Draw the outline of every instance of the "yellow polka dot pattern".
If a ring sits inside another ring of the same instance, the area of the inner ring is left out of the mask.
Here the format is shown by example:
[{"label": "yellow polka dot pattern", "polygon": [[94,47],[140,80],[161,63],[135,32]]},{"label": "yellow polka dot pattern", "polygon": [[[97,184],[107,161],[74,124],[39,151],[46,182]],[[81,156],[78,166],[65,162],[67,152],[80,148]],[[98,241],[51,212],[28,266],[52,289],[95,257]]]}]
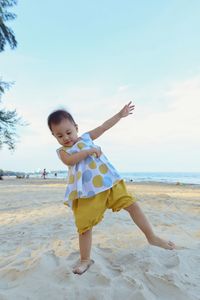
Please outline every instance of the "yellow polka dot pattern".
[{"label": "yellow polka dot pattern", "polygon": [[81,171],[78,171],[77,174],[77,180],[79,180],[80,179],[82,175]]},{"label": "yellow polka dot pattern", "polygon": [[102,174],[106,174],[108,171],[108,166],[107,168],[106,164],[103,164],[99,166],[99,170]]},{"label": "yellow polka dot pattern", "polygon": [[89,163],[89,167],[92,169],[95,169],[97,166],[95,162],[96,161],[93,161]]},{"label": "yellow polka dot pattern", "polygon": [[92,181],[94,186],[97,187],[102,187],[103,185],[103,177],[100,175],[98,175],[94,177]]},{"label": "yellow polka dot pattern", "polygon": [[[103,155],[100,158],[96,159],[97,157],[94,153],[93,156],[89,156],[84,160],[74,166],[67,166],[69,167],[67,184],[67,188],[65,194],[65,200],[64,204],[72,207],[72,201],[79,198],[88,198],[93,196],[103,191],[108,189],[117,183],[121,179],[119,174],[117,172]],[[94,145],[90,135],[87,133],[82,136],[78,140],[72,147],[62,147],[66,152],[70,154],[78,153],[86,149],[90,149]]]},{"label": "yellow polka dot pattern", "polygon": [[69,178],[69,182],[67,183],[72,184],[74,183],[74,175],[70,175]]},{"label": "yellow polka dot pattern", "polygon": [[83,143],[81,142],[77,144],[77,146],[80,150],[84,148],[86,145]]},{"label": "yellow polka dot pattern", "polygon": [[74,199],[78,198],[78,194],[76,190],[72,191],[69,195],[69,199],[71,200],[75,200]]}]

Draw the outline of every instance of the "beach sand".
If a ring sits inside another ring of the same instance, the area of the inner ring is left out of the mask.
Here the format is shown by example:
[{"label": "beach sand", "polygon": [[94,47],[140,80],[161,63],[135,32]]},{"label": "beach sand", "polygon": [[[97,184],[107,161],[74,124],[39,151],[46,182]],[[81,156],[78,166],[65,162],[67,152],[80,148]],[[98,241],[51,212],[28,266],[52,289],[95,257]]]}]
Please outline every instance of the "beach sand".
[{"label": "beach sand", "polygon": [[200,186],[186,185],[147,183],[136,183],[128,184],[128,190],[134,193],[157,234],[178,244],[176,250],[165,250],[148,244],[143,234],[132,221],[128,213],[123,210],[117,213],[107,210],[102,222],[93,228],[93,244],[91,258],[96,261],[87,272],[80,276],[72,273],[72,268],[79,257],[77,234],[72,212],[69,208],[63,205],[63,198],[65,190],[65,181],[61,179],[50,180],[34,179],[5,179],[0,182],[0,207],[1,217],[0,242],[1,246],[0,271],[0,300],[42,300],[46,299],[51,300],[87,300],[119,299],[150,300],[158,299],[167,300],[181,300],[200,299]]}]

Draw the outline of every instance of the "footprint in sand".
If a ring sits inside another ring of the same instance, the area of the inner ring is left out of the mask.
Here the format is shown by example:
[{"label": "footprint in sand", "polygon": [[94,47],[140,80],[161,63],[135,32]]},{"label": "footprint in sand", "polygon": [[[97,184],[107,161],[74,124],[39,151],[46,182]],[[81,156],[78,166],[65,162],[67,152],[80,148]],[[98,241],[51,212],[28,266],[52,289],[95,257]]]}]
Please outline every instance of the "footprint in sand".
[{"label": "footprint in sand", "polygon": [[123,284],[123,281],[127,282],[125,283],[129,285],[129,288],[139,289],[143,289],[143,288],[142,284],[138,283],[134,278],[128,275],[122,275],[123,279],[122,282]]},{"label": "footprint in sand", "polygon": [[111,263],[110,269],[116,273],[116,275],[121,275],[122,272],[124,272],[124,267],[118,264]]},{"label": "footprint in sand", "polygon": [[150,291],[154,293],[159,299],[168,300],[166,299],[171,299],[172,294],[173,295],[173,299],[177,299],[186,300],[190,299],[189,295],[188,295],[186,290],[184,290],[184,288],[181,283],[177,281],[177,278],[173,278],[173,274],[163,274],[165,275],[148,272],[145,272],[144,275],[146,280],[146,288]]},{"label": "footprint in sand", "polygon": [[174,255],[173,253],[173,255],[166,258],[163,262],[164,265],[168,268],[173,268],[179,265],[180,264],[180,260],[176,252]]}]

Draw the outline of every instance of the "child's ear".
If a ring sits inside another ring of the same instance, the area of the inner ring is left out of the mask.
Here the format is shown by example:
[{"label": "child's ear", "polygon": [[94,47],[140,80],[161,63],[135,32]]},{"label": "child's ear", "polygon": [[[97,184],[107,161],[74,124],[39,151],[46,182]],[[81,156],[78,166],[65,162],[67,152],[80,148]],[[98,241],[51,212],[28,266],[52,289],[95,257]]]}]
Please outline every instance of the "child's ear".
[{"label": "child's ear", "polygon": [[79,125],[75,124],[75,127],[78,133],[78,126]]}]

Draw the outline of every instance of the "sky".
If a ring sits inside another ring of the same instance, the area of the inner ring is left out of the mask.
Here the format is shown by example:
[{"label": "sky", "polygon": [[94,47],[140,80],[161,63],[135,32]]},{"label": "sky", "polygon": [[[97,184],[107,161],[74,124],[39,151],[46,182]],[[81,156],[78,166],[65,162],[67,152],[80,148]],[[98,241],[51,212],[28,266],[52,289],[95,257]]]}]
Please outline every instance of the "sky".
[{"label": "sky", "polygon": [[2,98],[1,108],[16,109],[18,114],[30,125],[18,128],[18,141],[14,152],[9,151],[5,145],[0,151],[0,169],[30,172],[42,170],[64,170],[68,168],[57,158],[56,151],[59,146],[47,127],[47,117],[54,109],[65,108],[71,113],[79,126],[79,134],[92,130],[117,113],[126,104],[131,100],[136,106],[133,114],[121,120],[112,128],[95,141],[117,169],[122,172],[200,172],[200,41],[199,37],[200,25],[200,1],[170,0],[166,1],[154,0],[127,0],[75,1],[61,0],[57,2],[50,0],[20,0],[12,10],[18,16],[14,21],[7,23],[14,31],[18,44],[17,49],[12,50],[7,46],[5,51],[0,54],[0,74],[4,81],[13,81],[14,85]]}]

